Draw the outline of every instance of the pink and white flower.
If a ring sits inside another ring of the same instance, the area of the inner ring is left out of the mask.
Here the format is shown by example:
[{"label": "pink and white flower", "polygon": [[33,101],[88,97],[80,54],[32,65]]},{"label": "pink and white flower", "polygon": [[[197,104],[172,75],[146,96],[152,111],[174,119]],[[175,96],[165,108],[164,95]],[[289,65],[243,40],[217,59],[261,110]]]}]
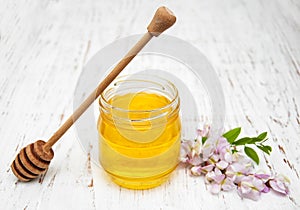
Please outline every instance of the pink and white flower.
[{"label": "pink and white flower", "polygon": [[[217,194],[221,191],[229,191],[236,188],[241,198],[246,198],[254,200],[258,200],[261,193],[267,193],[271,189],[282,194],[287,195],[288,193],[288,188],[289,180],[283,176],[279,176],[274,178],[270,178],[270,175],[263,173],[254,173],[254,169],[253,162],[242,152],[236,151],[236,147],[232,147],[225,137],[219,137],[215,143],[213,143],[208,139],[202,144],[202,137],[208,137],[210,126],[205,126],[203,130],[197,130],[198,134],[197,138],[192,141],[182,141],[181,146],[181,162],[188,164],[192,175],[196,176],[205,175],[205,181],[211,193]],[[233,148],[236,152],[231,152]]]},{"label": "pink and white flower", "polygon": [[221,170],[216,167],[213,171],[208,172],[205,177],[206,183],[209,184],[210,184],[210,191],[214,194],[218,194],[221,190],[225,191],[229,191],[235,188],[237,188],[236,187],[232,179],[228,177],[224,176],[226,175],[222,173]]},{"label": "pink and white flower", "polygon": [[200,176],[202,174],[206,174],[214,169],[215,166],[211,164],[210,165],[202,166],[193,166],[191,169],[191,173],[196,176]]},{"label": "pink and white flower", "polygon": [[273,190],[282,194],[287,195],[289,191],[288,190],[288,185],[290,184],[290,180],[286,177],[281,175],[282,176],[275,177],[274,179],[270,179],[268,182],[268,184]]},{"label": "pink and white flower", "polygon": [[199,127],[203,127],[203,129],[198,128],[197,131],[197,136],[204,137],[208,137],[209,135],[210,130],[210,126],[208,125],[204,125]]},{"label": "pink and white flower", "polygon": [[180,158],[181,162],[188,163],[192,165],[198,165],[202,163],[203,162],[201,156],[200,158],[201,148],[202,146],[200,141],[194,140],[195,141],[187,140],[183,140],[181,144]]},{"label": "pink and white flower", "polygon": [[255,200],[255,201],[259,199],[261,192],[263,192],[266,187],[265,183],[260,179],[259,179],[254,176],[248,175],[250,176],[244,176],[238,186],[238,193],[242,198],[246,198],[250,199]]}]

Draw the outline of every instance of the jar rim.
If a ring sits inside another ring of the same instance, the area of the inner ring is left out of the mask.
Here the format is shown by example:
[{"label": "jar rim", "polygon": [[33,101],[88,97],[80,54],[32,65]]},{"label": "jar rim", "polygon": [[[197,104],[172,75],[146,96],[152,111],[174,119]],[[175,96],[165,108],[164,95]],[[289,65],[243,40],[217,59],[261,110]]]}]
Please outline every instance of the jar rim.
[{"label": "jar rim", "polygon": [[[117,80],[112,83],[116,87],[118,83],[122,82],[137,81],[142,82],[146,82],[160,85],[161,87],[163,82],[167,84],[171,87],[171,91],[175,94],[171,97],[170,102],[166,105],[158,108],[145,110],[130,110],[119,107],[114,106],[110,104],[107,98],[105,95],[108,91],[113,89],[114,88],[108,89],[106,89],[100,94],[99,101],[100,108],[103,101],[103,104],[106,108],[116,110],[121,112],[134,113],[151,113],[167,109],[173,105],[179,98],[179,95],[178,90],[174,84],[168,80],[159,76],[154,75],[142,74],[138,74],[131,77],[133,75],[123,75],[116,78],[116,79]],[[158,80],[156,79],[160,80],[160,82],[155,81],[153,80]],[[125,78],[130,77],[128,80]],[[140,78],[140,77],[144,77],[145,78]],[[178,103],[179,105],[179,100]]]}]

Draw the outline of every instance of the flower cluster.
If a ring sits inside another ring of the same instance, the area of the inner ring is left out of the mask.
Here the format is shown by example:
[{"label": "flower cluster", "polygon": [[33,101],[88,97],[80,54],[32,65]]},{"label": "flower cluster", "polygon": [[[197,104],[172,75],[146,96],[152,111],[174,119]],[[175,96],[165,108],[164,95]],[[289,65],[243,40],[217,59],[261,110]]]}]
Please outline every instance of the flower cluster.
[{"label": "flower cluster", "polygon": [[181,162],[182,162],[190,166],[191,174],[197,176],[204,175],[206,184],[208,184],[208,187],[213,194],[217,194],[221,191],[228,191],[236,189],[240,197],[254,200],[258,200],[261,193],[269,192],[271,189],[282,194],[287,195],[288,193],[288,188],[289,180],[283,176],[271,177],[270,175],[262,173],[255,173],[254,168],[253,161],[245,155],[242,151],[238,151],[235,147],[230,144],[224,136],[219,137],[215,143],[211,143],[211,141],[206,141],[209,135],[210,127],[205,125],[202,130],[198,129],[198,137],[194,140],[183,140],[181,144]]}]

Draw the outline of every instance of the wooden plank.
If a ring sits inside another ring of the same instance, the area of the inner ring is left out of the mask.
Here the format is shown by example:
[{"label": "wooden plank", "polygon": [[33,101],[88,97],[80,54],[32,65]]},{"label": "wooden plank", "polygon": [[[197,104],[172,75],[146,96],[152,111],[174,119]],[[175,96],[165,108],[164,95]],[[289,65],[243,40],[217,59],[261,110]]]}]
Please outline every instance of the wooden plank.
[{"label": "wooden plank", "polygon": [[[168,182],[153,190],[134,191],[121,188],[110,182],[103,170],[91,162],[88,155],[83,153],[77,139],[76,133],[72,128],[54,148],[55,156],[46,175],[36,182],[24,183],[16,182],[9,168],[11,162],[22,147],[38,139],[47,139],[72,112],[73,92],[83,67],[86,63],[97,51],[118,38],[137,33],[143,33],[154,11],[162,3],[155,1],[139,1],[135,0],[121,1],[86,1],[72,0],[62,1],[13,0],[0,2],[0,153],[5,154],[0,157],[0,209],[64,209],[68,208],[79,209],[235,209],[298,209],[300,205],[300,145],[299,141],[300,129],[300,21],[300,2],[295,0],[279,1],[211,0],[213,1],[195,0],[187,2],[165,0],[164,4],[172,9],[178,17],[176,25],[166,33],[188,41],[206,55],[214,67],[222,85],[226,100],[226,129],[242,126],[244,135],[254,135],[266,130],[269,134],[269,143],[273,149],[271,156],[260,155],[262,160],[261,168],[272,174],[285,174],[291,179],[290,194],[287,198],[273,193],[262,195],[260,201],[243,200],[234,192],[211,195],[206,189],[203,177],[191,177],[186,168],[178,167]],[[172,68],[168,62],[158,62],[157,58],[144,58],[143,62],[136,60],[135,65],[143,64],[148,67]],[[204,111],[199,118],[211,120],[210,105],[205,98],[199,105]],[[195,87],[194,93],[199,99],[203,92]]]}]

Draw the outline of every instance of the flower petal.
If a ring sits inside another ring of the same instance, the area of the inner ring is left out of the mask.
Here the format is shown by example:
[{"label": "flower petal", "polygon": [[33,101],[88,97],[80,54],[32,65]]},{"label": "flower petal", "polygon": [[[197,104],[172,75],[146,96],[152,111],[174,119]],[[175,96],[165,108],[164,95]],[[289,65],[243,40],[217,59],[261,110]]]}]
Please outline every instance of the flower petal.
[{"label": "flower petal", "polygon": [[252,181],[253,187],[259,191],[260,191],[264,190],[265,186],[264,182],[260,179],[257,178],[253,176],[252,179]]},{"label": "flower petal", "polygon": [[197,166],[201,164],[202,162],[203,164],[203,162],[202,158],[198,155],[196,155],[194,156],[190,158],[189,158],[187,162],[192,165],[195,166]]},{"label": "flower petal", "polygon": [[231,163],[233,160],[232,154],[230,152],[226,152],[224,155],[223,160],[224,160],[229,163]]},{"label": "flower petal", "polygon": [[271,175],[265,174],[254,174],[255,177],[261,179],[268,179],[270,176]]},{"label": "flower petal", "polygon": [[219,193],[221,189],[221,185],[216,183],[214,183],[210,186],[210,190],[212,194],[218,194]]},{"label": "flower petal", "polygon": [[281,193],[282,194],[287,195],[288,193],[288,189],[286,185],[280,181],[278,180],[270,180],[269,183],[270,187],[277,192]]},{"label": "flower petal", "polygon": [[261,192],[266,193],[268,193],[270,190],[270,188],[266,186],[265,187]]},{"label": "flower petal", "polygon": [[242,193],[240,189],[238,189],[238,193],[241,198],[246,198],[256,201],[260,198],[260,194],[261,194],[260,192],[256,190],[252,190],[246,193]]},{"label": "flower petal", "polygon": [[216,165],[220,170],[224,170],[226,168],[228,168],[226,167],[230,164],[229,163],[223,160],[222,160],[218,162],[217,161]]},{"label": "flower petal", "polygon": [[210,165],[203,166],[201,169],[202,173],[203,173],[207,174],[205,173],[209,172],[213,170],[215,166],[212,164],[208,164]]},{"label": "flower petal", "polygon": [[201,168],[203,167],[199,166],[193,166],[191,169],[191,171],[192,175],[196,176],[200,176],[201,174]]},{"label": "flower petal", "polygon": [[224,179],[224,180],[222,184],[222,190],[227,191],[229,191],[235,188],[236,188],[236,187],[232,179],[231,178],[228,178]]}]

